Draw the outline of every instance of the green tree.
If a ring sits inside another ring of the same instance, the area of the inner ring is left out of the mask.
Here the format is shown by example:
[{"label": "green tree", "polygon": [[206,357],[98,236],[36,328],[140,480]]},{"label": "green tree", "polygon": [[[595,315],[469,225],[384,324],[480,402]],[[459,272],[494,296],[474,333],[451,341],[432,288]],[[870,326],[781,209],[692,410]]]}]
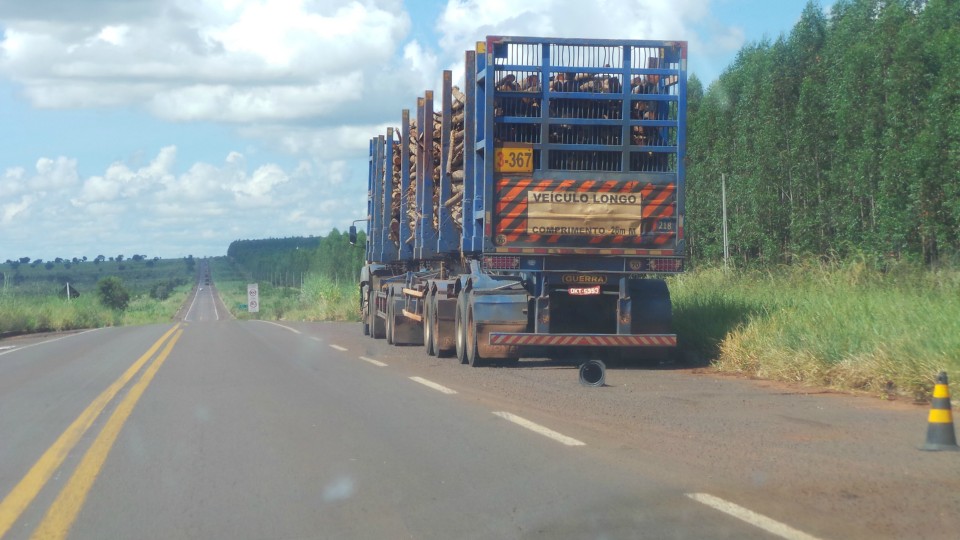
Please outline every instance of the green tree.
[{"label": "green tree", "polygon": [[125,310],[128,306],[130,299],[130,295],[124,286],[121,279],[115,276],[110,276],[102,279],[97,283],[97,293],[101,303],[109,308],[121,311]]}]

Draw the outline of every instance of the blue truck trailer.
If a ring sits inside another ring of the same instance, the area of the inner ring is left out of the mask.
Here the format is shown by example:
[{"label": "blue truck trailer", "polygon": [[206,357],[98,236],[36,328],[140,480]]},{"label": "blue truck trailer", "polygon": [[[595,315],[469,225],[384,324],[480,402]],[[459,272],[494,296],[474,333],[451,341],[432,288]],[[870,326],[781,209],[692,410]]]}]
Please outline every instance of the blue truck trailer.
[{"label": "blue truck trailer", "polygon": [[430,90],[419,99],[414,114],[402,110],[400,126],[370,140],[366,259],[359,285],[363,333],[400,345],[423,345],[429,355],[456,356],[460,362],[474,366],[529,357],[576,355],[629,357],[676,347],[669,292],[663,277],[684,271],[684,201],[687,43],[682,41],[619,40],[489,36],[465,54],[464,90],[454,86],[452,72],[444,72],[439,104]]}]

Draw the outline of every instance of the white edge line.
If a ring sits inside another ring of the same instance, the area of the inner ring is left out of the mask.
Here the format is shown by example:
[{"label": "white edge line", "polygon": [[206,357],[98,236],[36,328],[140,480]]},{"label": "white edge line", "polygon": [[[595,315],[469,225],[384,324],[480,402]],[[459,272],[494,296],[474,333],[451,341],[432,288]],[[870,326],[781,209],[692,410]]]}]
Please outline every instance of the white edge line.
[{"label": "white edge line", "polygon": [[705,493],[687,493],[688,497],[703,504],[782,538],[790,540],[819,540],[818,538],[793,528],[787,525],[715,496]]},{"label": "white edge line", "polygon": [[290,331],[296,334],[301,334],[302,332],[293,328],[280,324],[270,321],[254,319],[255,322],[259,322],[269,324],[280,327]]},{"label": "white edge line", "polygon": [[543,435],[568,446],[585,446],[585,443],[576,439],[567,436],[508,412],[493,412],[493,414],[537,433]]},{"label": "white edge line", "polygon": [[386,363],[373,359],[364,356],[360,356],[359,359],[379,367],[385,367],[389,366]]},{"label": "white edge line", "polygon": [[184,317],[184,322],[190,322],[189,319],[190,315],[198,297],[201,288],[198,284],[194,291],[194,297]]},{"label": "white edge line", "polygon": [[344,347],[334,344],[329,344],[329,348],[330,347],[342,352],[346,352],[348,349]]},{"label": "white edge line", "polygon": [[99,330],[102,328],[94,328],[73,334],[31,344],[20,347],[14,346],[9,350],[0,352],[0,356],[34,347],[40,345],[51,343],[72,337]]},{"label": "white edge line", "polygon": [[426,379],[419,377],[414,376],[409,378],[414,381],[445,394],[457,394],[456,391]]},{"label": "white edge line", "polygon": [[210,293],[215,313],[215,320],[220,321],[219,314],[216,304],[217,298],[217,296],[213,294],[213,290],[211,287]]}]

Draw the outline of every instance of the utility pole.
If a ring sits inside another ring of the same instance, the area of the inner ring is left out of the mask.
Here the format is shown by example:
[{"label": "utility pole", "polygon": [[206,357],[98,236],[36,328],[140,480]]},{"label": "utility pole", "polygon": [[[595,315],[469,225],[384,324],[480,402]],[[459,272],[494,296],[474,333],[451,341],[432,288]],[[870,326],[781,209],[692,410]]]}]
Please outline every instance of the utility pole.
[{"label": "utility pole", "polygon": [[726,197],[725,178],[725,174],[721,174],[722,200],[722,228],[724,252],[724,269],[728,269],[729,249],[727,219]]}]

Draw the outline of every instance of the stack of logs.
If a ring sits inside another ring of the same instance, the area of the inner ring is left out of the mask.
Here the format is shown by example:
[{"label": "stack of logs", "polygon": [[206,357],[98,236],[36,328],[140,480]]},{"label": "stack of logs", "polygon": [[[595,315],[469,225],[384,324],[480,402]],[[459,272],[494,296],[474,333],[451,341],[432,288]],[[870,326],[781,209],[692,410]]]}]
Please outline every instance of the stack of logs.
[{"label": "stack of logs", "polygon": [[[400,218],[405,213],[411,235],[404,242],[409,243],[414,241],[419,221],[423,217],[416,203],[418,182],[417,159],[417,152],[423,148],[424,140],[417,135],[416,119],[410,121],[409,132],[409,140],[404,144],[398,143],[393,145],[392,168],[392,186],[390,240],[399,241]],[[451,195],[443,204],[449,211],[458,234],[462,229],[464,129],[465,96],[457,87],[453,87],[451,142],[449,148],[447,170],[451,179]],[[439,211],[441,187],[441,148],[442,114],[438,112],[433,115],[432,127],[433,149],[431,153],[433,160],[431,169],[433,185],[432,202],[432,224],[435,230],[439,230]],[[409,153],[410,181],[407,193],[407,205],[401,209],[401,154],[404,150]]]},{"label": "stack of logs", "polygon": [[451,134],[447,163],[447,168],[451,181],[451,197],[444,202],[445,207],[449,210],[455,228],[459,234],[462,230],[462,209],[464,193],[464,141],[465,131],[464,116],[466,97],[455,85],[452,89]]}]

